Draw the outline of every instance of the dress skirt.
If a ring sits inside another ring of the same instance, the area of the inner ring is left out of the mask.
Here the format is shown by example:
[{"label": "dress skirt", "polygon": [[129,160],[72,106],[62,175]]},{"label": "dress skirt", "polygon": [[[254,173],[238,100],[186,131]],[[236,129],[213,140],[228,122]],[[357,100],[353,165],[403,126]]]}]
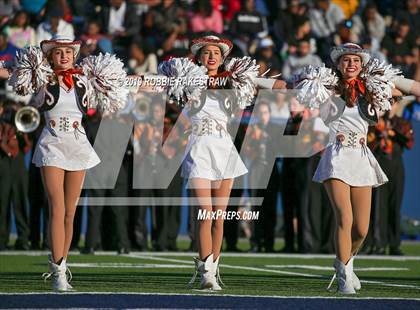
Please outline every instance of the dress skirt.
[{"label": "dress skirt", "polygon": [[341,147],[331,143],[325,150],[313,178],[313,181],[321,183],[328,179],[338,179],[351,186],[358,187],[370,186],[377,187],[389,181],[388,179],[374,156],[370,149],[366,147]]},{"label": "dress skirt", "polygon": [[201,136],[190,134],[186,150],[186,155],[183,162],[181,175],[186,178],[202,178],[214,181],[238,177],[247,173],[248,171],[240,157],[229,135],[223,135],[222,137],[215,135],[203,135]]},{"label": "dress skirt", "polygon": [[52,166],[71,171],[85,170],[96,166],[100,161],[100,160],[84,133],[84,129],[82,132],[72,130],[67,132],[57,131],[47,127],[44,127],[35,149],[32,161],[37,167],[48,166]]}]

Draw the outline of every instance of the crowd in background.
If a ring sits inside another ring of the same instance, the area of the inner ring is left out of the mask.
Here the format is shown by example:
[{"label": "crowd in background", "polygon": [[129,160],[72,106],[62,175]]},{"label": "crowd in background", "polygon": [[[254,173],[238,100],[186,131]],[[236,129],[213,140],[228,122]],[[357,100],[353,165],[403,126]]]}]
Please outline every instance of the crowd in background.
[{"label": "crowd in background", "polygon": [[[124,61],[129,74],[157,73],[158,62],[174,57],[188,57],[191,39],[204,34],[214,34],[231,39],[234,44],[232,57],[248,55],[256,59],[262,73],[270,68],[270,75],[281,73],[281,79],[289,80],[307,65],[332,65],[328,55],[331,47],[350,41],[369,49],[373,56],[400,68],[406,77],[420,80],[420,1],[362,0],[281,0],[275,1],[253,0],[132,0],[88,1],[0,0],[0,59],[10,66],[17,50],[51,38],[55,32],[82,41],[81,58],[101,52],[114,53]],[[334,216],[325,191],[321,185],[311,181],[328,133],[317,112],[306,109],[291,96],[278,93],[261,101],[242,115],[234,144],[245,149],[245,160],[250,172],[241,183],[246,184],[258,183],[264,172],[271,176],[267,189],[234,189],[231,196],[242,198],[243,205],[228,207],[233,210],[260,210],[260,220],[251,222],[225,221],[226,250],[237,251],[238,236],[249,238],[251,252],[274,252],[275,238],[281,234],[285,239],[284,252],[333,253]],[[13,124],[13,116],[21,104],[4,82],[1,86],[0,128],[0,251],[8,248],[12,208],[17,230],[16,249],[48,248],[45,231],[48,205],[38,168],[31,164],[27,167],[25,160],[35,145],[41,130],[28,134],[18,133]],[[364,251],[368,253],[384,254],[388,246],[390,254],[400,254],[400,210],[402,201],[404,174],[402,151],[413,146],[414,138],[410,123],[419,111],[418,100],[409,104],[404,111],[394,111],[383,116],[368,138],[371,147],[391,182],[374,191],[370,233]],[[83,252],[88,254],[100,249],[126,253],[131,250],[177,250],[177,240],[181,219],[180,206],[107,206],[105,201],[102,205],[88,207],[88,224]],[[136,123],[122,163],[115,189],[83,191],[82,196],[101,197],[181,197],[185,183],[178,173],[168,190],[132,190],[132,169],[138,169],[153,180],[156,166],[183,154],[176,152],[185,141],[182,131],[171,136],[173,146],[163,150],[157,146],[167,134],[180,111],[179,107],[170,104],[163,106],[153,101],[147,103],[149,114]],[[306,158],[278,158],[272,142],[279,134],[294,135],[307,128],[309,136],[301,135],[316,155]],[[94,142],[100,121],[112,123],[111,129],[120,121],[111,116],[98,113],[85,122],[88,137]],[[77,209],[73,242],[73,249],[79,245],[81,228],[82,208]],[[195,210],[190,207],[189,226],[191,249],[195,249]],[[281,197],[283,224],[277,223],[277,197]],[[263,206],[253,206],[247,198],[264,196]],[[161,118],[166,119],[162,127],[156,125]],[[253,108],[257,118],[249,120]]]}]

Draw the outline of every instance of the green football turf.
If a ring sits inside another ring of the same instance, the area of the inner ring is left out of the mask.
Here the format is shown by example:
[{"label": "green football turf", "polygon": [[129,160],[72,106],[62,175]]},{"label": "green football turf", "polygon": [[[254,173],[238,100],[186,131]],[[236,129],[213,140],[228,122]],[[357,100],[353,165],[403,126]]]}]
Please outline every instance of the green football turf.
[{"label": "green football turf", "polygon": [[[105,255],[70,255],[69,263],[73,276],[72,285],[80,292],[139,292],[162,293],[181,293],[194,294],[203,292],[188,288],[187,284],[193,273],[192,253],[165,254],[145,253],[138,252],[128,256],[119,256],[112,253]],[[305,296],[336,296],[335,293],[327,292],[326,288],[333,273],[333,270],[318,270],[308,269],[303,265],[332,267],[333,257],[323,258],[315,258],[309,255],[297,258],[281,256],[267,257],[234,254],[235,256],[222,255],[221,266],[221,274],[226,286],[222,292],[214,294]],[[420,298],[420,256],[414,260],[391,260],[386,255],[377,259],[366,257],[358,257],[355,262],[355,268],[377,267],[384,268],[398,268],[402,270],[356,271],[362,281],[370,281],[375,283],[362,283],[362,291],[356,296],[367,297],[391,297]],[[28,256],[20,255],[0,255],[0,292],[49,292],[50,282],[44,283],[40,275],[47,270],[46,259],[47,251],[41,255]],[[410,243],[403,246],[405,253],[414,255],[419,253],[420,243]],[[85,267],[76,264],[94,264]],[[194,287],[198,289],[198,277]],[[283,269],[277,266],[283,264]]]}]

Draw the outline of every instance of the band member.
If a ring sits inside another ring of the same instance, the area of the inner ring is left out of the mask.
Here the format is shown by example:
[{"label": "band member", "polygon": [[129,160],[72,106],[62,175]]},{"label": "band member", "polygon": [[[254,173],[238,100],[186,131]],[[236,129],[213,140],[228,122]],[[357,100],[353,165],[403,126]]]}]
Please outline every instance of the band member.
[{"label": "band member", "polygon": [[378,123],[368,135],[371,147],[378,161],[389,179],[388,183],[378,188],[374,193],[374,201],[373,219],[375,224],[373,228],[374,254],[385,254],[387,245],[389,248],[389,255],[403,255],[400,249],[401,237],[401,226],[400,228],[401,217],[400,213],[404,190],[404,165],[402,156],[404,149],[411,149],[414,144],[414,134],[410,122],[394,114],[394,112],[398,106],[394,105],[392,110],[379,119]]},{"label": "band member", "polygon": [[[178,153],[182,140],[174,127],[175,132],[171,132],[171,120],[165,116],[165,106],[163,100],[150,100],[149,105],[151,105],[150,118],[141,122],[135,124],[133,139],[135,161],[134,168],[139,170],[137,182],[137,186],[143,189],[136,190],[139,196],[148,197],[154,197],[157,201],[164,198],[169,199],[180,195],[174,191],[174,185],[182,178],[178,175],[174,178],[167,189],[158,189],[162,186],[160,176],[158,172],[158,167],[165,167],[174,158],[183,155]],[[176,250],[176,238],[178,231],[180,218],[179,207],[170,205],[166,205],[155,201],[150,204],[151,222],[151,231],[152,247],[154,251]],[[147,250],[147,229],[146,224],[147,206],[139,206],[133,209],[133,214],[131,218],[134,222],[134,242],[140,250]],[[158,147],[162,143],[166,144],[165,148]],[[149,178],[144,178],[145,174]]]},{"label": "band member", "polygon": [[28,179],[28,172],[25,166],[24,156],[31,148],[32,142],[27,134],[18,131],[14,123],[14,117],[19,105],[13,103],[8,103],[0,107],[0,165],[3,176],[0,181],[0,250],[5,250],[9,240],[10,222],[10,215],[11,207],[13,206],[14,215],[18,237],[15,244],[15,249],[20,250],[29,250],[28,238],[30,233],[29,229],[27,209]]},{"label": "band member", "polygon": [[[275,124],[271,121],[271,109],[269,103],[261,100],[254,108],[257,109],[256,114],[257,118],[255,124],[250,125],[246,133],[249,137],[250,143],[245,145],[246,155],[251,159],[249,181],[251,189],[251,197],[264,197],[262,205],[253,207],[254,211],[259,211],[259,220],[254,222],[254,227],[251,239],[251,250],[255,252],[260,252],[264,249],[265,252],[274,252],[275,230],[277,214],[277,194],[280,188],[280,175],[278,171],[277,164],[271,165],[275,160],[277,153],[273,140],[277,138],[281,131],[279,126]],[[257,188],[266,176],[270,177],[267,189],[261,189]]]},{"label": "band member", "polygon": [[[334,210],[336,220],[335,245],[337,256],[334,265],[336,272],[330,284],[329,289],[336,275],[338,280],[338,292],[346,294],[353,294],[361,288],[360,281],[353,271],[353,259],[363,242],[368,230],[370,216],[372,187],[377,187],[389,181],[372,153],[366,145],[367,141],[368,126],[376,123],[378,119],[377,114],[379,110],[390,110],[392,97],[401,95],[400,90],[416,94],[420,90],[419,83],[399,77],[397,71],[389,67],[385,67],[376,60],[369,61],[371,57],[368,51],[364,50],[356,44],[347,43],[337,47],[333,48],[330,55],[337,69],[338,81],[333,78],[331,83],[335,88],[335,94],[341,97],[332,96],[330,101],[320,106],[324,122],[330,127],[330,140],[316,171],[313,180],[317,182],[323,182]],[[318,68],[318,73],[327,72],[327,68]],[[379,79],[381,87],[376,83]],[[307,80],[300,85],[306,84]]]}]

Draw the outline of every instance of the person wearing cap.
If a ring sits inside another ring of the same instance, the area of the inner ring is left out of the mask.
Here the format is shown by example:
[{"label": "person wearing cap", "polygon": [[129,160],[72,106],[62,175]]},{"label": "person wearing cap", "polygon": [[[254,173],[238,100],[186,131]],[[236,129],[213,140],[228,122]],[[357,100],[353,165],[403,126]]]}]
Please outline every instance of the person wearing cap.
[{"label": "person wearing cap", "polygon": [[[215,92],[208,92],[199,102],[192,104],[187,104],[183,110],[183,114],[190,120],[192,131],[188,140],[186,156],[182,168],[182,176],[188,178],[190,186],[199,204],[199,210],[208,213],[226,210],[234,179],[247,173],[247,169],[241,159],[227,130],[227,124],[235,108],[240,108],[239,103],[231,98],[224,98]],[[196,271],[189,284],[192,285],[198,272],[201,278],[200,285],[202,289],[221,290],[218,268],[223,238],[223,228],[224,220],[221,216],[213,220],[208,218],[198,220],[198,241],[199,257],[194,259],[196,267]],[[231,72],[225,70],[225,61],[232,48],[232,41],[214,36],[206,36],[193,40],[190,49],[197,63],[207,68],[207,76],[214,78],[230,76]],[[273,80],[268,88],[285,88],[285,82]],[[219,87],[212,85],[210,80],[208,87],[214,89]],[[230,88],[231,84],[229,82],[222,88]]]},{"label": "person wearing cap", "polygon": [[[330,140],[315,173],[313,180],[324,184],[334,210],[336,221],[335,241],[336,257],[334,265],[336,272],[328,288],[329,289],[336,276],[338,280],[338,292],[345,294],[353,294],[361,288],[360,282],[353,270],[353,261],[366,236],[369,225],[371,206],[372,187],[377,187],[387,182],[387,178],[367,145],[368,126],[376,124],[378,120],[378,111],[388,109],[387,103],[376,99],[375,93],[366,86],[370,77],[361,78],[362,69],[371,65],[369,61],[371,57],[370,53],[354,43],[346,43],[331,50],[330,56],[336,67],[339,78],[336,88],[336,94],[342,98],[332,97],[333,104],[328,104],[321,106],[321,115],[325,123],[330,128]],[[420,91],[420,83],[397,76],[393,82],[396,87],[391,91],[393,96],[401,95],[401,91],[414,94]]]},{"label": "person wearing cap", "polygon": [[280,73],[282,65],[280,60],[277,56],[274,51],[275,45],[271,38],[267,37],[260,40],[258,46],[256,59],[258,64],[260,65],[260,73],[264,72],[268,69],[270,69],[270,74],[274,75]]},{"label": "person wearing cap", "polygon": [[97,165],[100,161],[87,138],[83,126],[81,125],[82,117],[88,113],[87,80],[81,69],[74,66],[80,50],[80,42],[66,37],[57,35],[50,40],[41,41],[41,50],[54,72],[49,82],[41,88],[35,97],[33,104],[39,111],[44,113],[45,125],[35,149],[32,161],[40,169],[49,204],[49,241],[52,253],[49,257],[49,266],[50,272],[43,275],[45,279],[52,277],[52,286],[54,290],[63,291],[72,290],[66,275],[68,269],[66,262],[73,235],[73,221],[86,170]]},{"label": "person wearing cap", "polygon": [[41,44],[42,41],[51,39],[53,37],[58,34],[66,37],[72,40],[75,38],[73,25],[65,21],[63,18],[64,13],[62,9],[58,7],[54,7],[48,12],[47,19],[43,22],[39,24],[36,30],[36,36],[37,44]]}]

